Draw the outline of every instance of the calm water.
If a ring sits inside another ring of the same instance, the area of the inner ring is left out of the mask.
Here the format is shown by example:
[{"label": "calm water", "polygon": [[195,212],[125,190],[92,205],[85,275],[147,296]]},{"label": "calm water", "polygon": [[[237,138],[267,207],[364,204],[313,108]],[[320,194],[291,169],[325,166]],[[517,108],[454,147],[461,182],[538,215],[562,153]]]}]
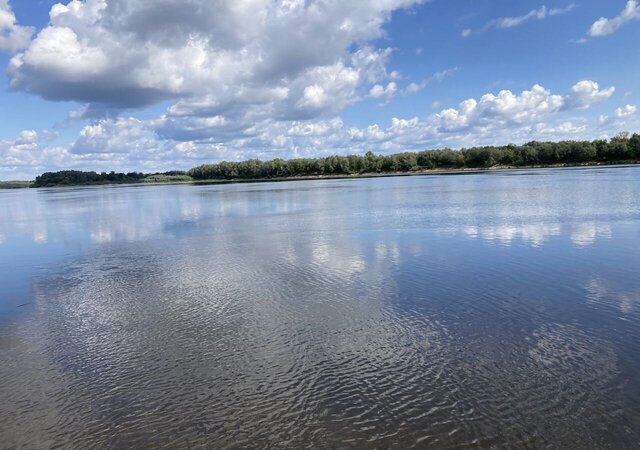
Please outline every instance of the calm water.
[{"label": "calm water", "polygon": [[4,448],[225,448],[229,447],[346,448],[430,447],[637,448],[640,444],[640,167],[522,171],[477,175],[206,186],[117,187],[0,191],[0,446]]}]

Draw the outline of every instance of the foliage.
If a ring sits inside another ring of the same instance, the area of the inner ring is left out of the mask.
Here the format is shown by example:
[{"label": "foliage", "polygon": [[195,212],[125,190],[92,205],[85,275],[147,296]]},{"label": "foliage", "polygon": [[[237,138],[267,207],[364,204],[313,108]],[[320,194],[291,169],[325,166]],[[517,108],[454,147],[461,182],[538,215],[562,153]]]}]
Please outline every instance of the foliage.
[{"label": "foliage", "polygon": [[84,185],[115,184],[127,184],[147,182],[162,182],[193,181],[184,171],[173,171],[161,173],[150,174],[146,174],[138,172],[120,173],[111,172],[109,173],[104,172],[100,173],[69,170],[56,172],[48,172],[38,176],[33,184],[34,187],[46,187],[61,186]]},{"label": "foliage", "polygon": [[239,162],[230,162],[224,161],[217,164],[206,164],[192,169],[187,173],[195,180],[267,179],[300,176],[325,176],[373,173],[402,172],[436,169],[472,169],[498,167],[515,167],[566,164],[609,163],[635,161],[640,160],[640,135],[621,134],[608,141],[602,140],[592,141],[532,142],[522,145],[475,147],[458,151],[449,149],[424,151],[416,153],[408,152],[391,155],[376,155],[369,151],[366,155],[333,156],[313,159],[296,159],[288,160],[276,159],[268,161],[250,160]]},{"label": "foliage", "polygon": [[131,172],[126,174],[113,172],[107,173],[86,172],[70,170],[55,172],[47,172],[35,178],[34,187],[46,187],[59,186],[82,185],[109,184],[139,183],[146,177],[143,173]]},{"label": "foliage", "polygon": [[[303,176],[332,176],[421,171],[439,169],[475,169],[497,167],[513,167],[613,163],[640,161],[640,134],[621,133],[610,140],[545,142],[532,141],[523,145],[489,146],[455,150],[449,149],[406,152],[390,155],[377,155],[369,151],[364,155],[335,156],[286,160],[278,159],[263,161],[255,159],[238,162],[222,162],[215,164],[207,164],[194,168],[187,172],[178,171],[150,174],[136,172],[124,173],[101,173],[70,170],[44,173],[36,178],[33,187],[134,183],[188,182],[195,180],[241,180],[272,179]],[[3,182],[0,187],[27,187],[24,183],[10,184]]]},{"label": "foliage", "polygon": [[0,181],[0,189],[12,189],[27,188],[31,187],[33,183],[30,181]]}]

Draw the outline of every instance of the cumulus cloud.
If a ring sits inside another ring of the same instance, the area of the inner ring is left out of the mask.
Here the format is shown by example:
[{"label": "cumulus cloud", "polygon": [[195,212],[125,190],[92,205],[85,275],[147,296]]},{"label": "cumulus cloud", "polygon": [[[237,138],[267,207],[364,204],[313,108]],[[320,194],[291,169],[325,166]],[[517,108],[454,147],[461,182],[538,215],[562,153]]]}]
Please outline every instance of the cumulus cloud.
[{"label": "cumulus cloud", "polygon": [[617,108],[612,116],[600,115],[600,124],[611,124],[615,123],[624,122],[636,114],[638,108],[634,105],[628,104],[624,106]]},{"label": "cumulus cloud", "polygon": [[600,89],[599,84],[596,82],[589,80],[584,80],[575,84],[565,98],[565,109],[587,109],[599,103],[601,103],[609,99],[615,91],[615,87],[611,87],[604,89]]},{"label": "cumulus cloud", "polygon": [[124,172],[141,170],[147,172],[164,171],[177,168],[188,168],[195,165],[194,161],[216,160],[222,157],[234,157],[232,153],[218,145],[199,145],[197,154],[187,152],[190,147],[197,147],[192,143],[173,143],[159,140],[153,131],[153,121],[146,122],[129,118],[125,119],[107,119],[84,128],[75,143],[68,147],[50,145],[45,133],[41,136],[33,130],[22,131],[16,140],[0,140],[0,180],[23,179],[32,179],[45,171],[75,169],[80,170],[109,171],[113,170]]},{"label": "cumulus cloud", "polygon": [[387,102],[391,100],[398,90],[396,82],[389,82],[386,87],[382,85],[378,84],[375,85],[370,89],[369,94],[370,97],[376,99],[385,99]]},{"label": "cumulus cloud", "polygon": [[[77,168],[85,170],[154,171],[190,168],[203,163],[230,160],[313,157],[367,152],[385,153],[450,146],[455,148],[511,142],[520,143],[538,139],[582,139],[600,137],[603,129],[593,126],[586,119],[565,116],[573,111],[590,107],[608,99],[614,88],[602,89],[593,81],[585,80],[577,83],[565,93],[555,93],[539,84],[518,93],[506,90],[464,100],[455,107],[441,109],[425,117],[393,117],[388,125],[374,123],[363,127],[348,126],[337,116],[322,119],[280,120],[265,118],[255,122],[248,128],[221,115],[196,117],[164,115],[155,119],[142,120],[130,117],[122,117],[98,120],[84,127],[70,148],[52,147],[33,131],[24,131],[17,140],[0,142],[0,178],[16,177],[7,174],[23,173],[31,177],[47,169]],[[626,120],[635,114],[635,106],[628,105],[615,110],[613,117]],[[615,123],[606,119],[611,126],[605,131],[615,133]]]},{"label": "cumulus cloud", "polygon": [[330,120],[312,123],[308,122],[295,122],[291,124],[290,128],[286,131],[286,135],[290,137],[322,136],[326,136],[342,129],[344,125],[342,120],[339,118],[334,118]]},{"label": "cumulus cloud", "polygon": [[2,50],[12,52],[22,49],[28,46],[31,38],[34,32],[34,28],[19,25],[13,12],[8,0],[0,0],[0,51]]},{"label": "cumulus cloud", "polygon": [[85,126],[80,132],[80,136],[70,148],[71,153],[78,154],[101,154],[130,153],[138,155],[146,151],[157,149],[159,145],[153,130],[150,128],[150,124],[134,118],[119,118],[114,120],[101,120],[93,124]]},{"label": "cumulus cloud", "polygon": [[439,130],[448,132],[462,130],[497,122],[502,124],[535,122],[543,119],[560,110],[564,104],[564,98],[559,95],[553,95],[550,91],[539,85],[534,85],[531,90],[526,90],[519,94],[515,94],[508,90],[503,90],[496,95],[492,94],[486,94],[479,99],[469,99],[461,102],[458,108],[449,108],[433,115],[428,121]]},{"label": "cumulus cloud", "polygon": [[[610,98],[616,88],[600,89],[598,83],[590,80],[583,80],[573,85],[566,95],[553,94],[549,90],[540,85],[534,85],[531,89],[515,94],[509,90],[504,90],[496,94],[486,94],[478,99],[468,99],[460,103],[458,107],[445,109],[429,117],[426,123],[436,131],[442,133],[467,133],[471,131],[481,134],[490,133],[494,130],[506,129],[543,124],[545,120],[562,111],[582,109],[587,109]],[[561,131],[580,130],[579,127],[564,127],[553,131]]]},{"label": "cumulus cloud", "polygon": [[38,135],[36,131],[32,130],[23,130],[17,139],[11,140],[0,140],[0,168],[29,165],[31,161],[38,157],[37,151],[38,149]]},{"label": "cumulus cloud", "polygon": [[[362,145],[379,151],[406,148],[419,148],[425,145],[444,145],[452,141],[462,144],[477,138],[477,143],[484,139],[496,140],[502,134],[507,141],[512,138],[514,131],[522,132],[531,135],[538,133],[557,135],[575,134],[585,130],[584,126],[565,121],[553,126],[547,123],[562,111],[586,107],[597,102],[584,100],[577,103],[574,93],[576,86],[582,86],[585,82],[578,82],[567,95],[554,94],[538,84],[518,94],[505,90],[495,94],[486,94],[477,99],[471,98],[462,102],[455,108],[444,109],[421,120],[416,117],[408,119],[393,118],[390,127],[384,128],[376,124],[364,128],[346,127],[339,118],[312,122],[296,121],[291,123],[271,121],[265,121],[255,125],[249,135],[245,132],[229,134],[229,139],[224,141],[203,139],[202,143],[209,144],[216,142],[230,148],[243,149],[253,152],[257,149],[270,149],[283,151],[279,156],[292,156],[286,151],[308,149],[310,154],[340,150],[351,152],[362,150]],[[600,96],[593,94],[601,101]]]},{"label": "cumulus cloud", "polygon": [[[43,154],[39,151],[38,138],[38,133],[33,130],[23,130],[18,138],[11,140],[0,140],[0,175],[2,179],[20,179],[20,168],[29,168],[33,165],[40,166],[40,162],[43,158]],[[12,178],[12,174],[17,174],[18,176]]]},{"label": "cumulus cloud", "polygon": [[574,136],[587,130],[587,125],[583,124],[575,124],[571,121],[565,121],[552,126],[547,126],[549,125],[543,123],[537,124],[534,128],[538,134],[542,135],[561,136]]},{"label": "cumulus cloud", "polygon": [[620,118],[624,118],[628,117],[632,115],[637,111],[637,106],[628,104],[621,108],[617,108],[615,111],[615,116]]},{"label": "cumulus cloud", "polygon": [[474,30],[469,28],[462,31],[461,36],[465,38],[470,36],[475,33],[479,33],[487,31],[491,29],[505,29],[517,27],[531,21],[540,21],[550,17],[567,13],[575,9],[576,5],[573,3],[563,8],[549,8],[543,5],[539,8],[531,10],[526,14],[518,16],[496,18],[489,21],[481,28]]},{"label": "cumulus cloud", "polygon": [[25,145],[28,145],[36,143],[38,139],[38,133],[34,130],[23,130],[20,134],[20,138],[18,142]]},{"label": "cumulus cloud", "polygon": [[255,121],[257,116],[274,117],[286,120],[330,115],[356,101],[373,86],[393,76],[385,71],[390,49],[372,49],[366,44],[383,35],[383,27],[394,10],[418,4],[423,0],[380,0],[373,2],[347,2],[336,0],[313,2],[298,0],[247,0],[231,2],[224,0],[165,0],[153,2],[142,0],[73,0],[66,4],[56,4],[50,9],[50,24],[38,33],[25,50],[12,58],[8,70],[12,88],[29,91],[51,100],[71,100],[89,104],[85,113],[141,107],[167,100],[176,102],[167,115],[174,116],[224,116]]},{"label": "cumulus cloud", "polygon": [[[378,0],[367,2],[284,0],[245,0],[233,2],[222,0],[66,0],[51,7],[49,24],[33,37],[33,29],[19,25],[7,0],[0,0],[0,48],[14,52],[7,70],[11,86],[49,99],[81,102],[82,106],[69,114],[69,120],[90,120],[70,146],[53,146],[52,133],[25,130],[14,140],[0,141],[0,175],[24,173],[34,175],[46,169],[76,168],[90,170],[147,170],[187,169],[199,163],[230,159],[289,157],[424,149],[428,147],[464,146],[526,140],[544,136],[550,139],[589,135],[587,122],[574,117],[563,117],[569,111],[588,109],[612,97],[614,87],[602,88],[595,81],[582,80],[564,93],[553,93],[539,84],[519,93],[506,90],[470,98],[446,109],[440,101],[425,106],[437,112],[424,117],[394,117],[389,123],[350,128],[337,115],[348,106],[368,98],[386,102],[398,95],[412,95],[456,73],[456,67],[406,85],[401,74],[389,68],[393,49],[373,47],[384,34],[384,26],[394,10],[418,4],[425,0]],[[494,19],[478,30],[466,30],[465,36],[492,28],[505,29],[572,11],[573,4],[563,8],[541,7],[521,16]],[[168,105],[164,114],[152,119],[135,119],[127,110],[164,102]],[[600,120],[612,124],[635,115],[635,106],[627,105]]]},{"label": "cumulus cloud", "polygon": [[591,37],[600,37],[610,35],[626,24],[633,21],[640,20],[640,6],[637,0],[628,0],[624,10],[617,16],[610,19],[603,17],[593,23],[588,33]]},{"label": "cumulus cloud", "polygon": [[[536,85],[517,94],[507,90],[462,101],[457,107],[444,109],[425,118],[392,118],[390,126],[385,127],[375,124],[363,128],[347,127],[340,120],[337,126],[323,122],[307,127],[308,133],[290,133],[279,140],[278,128],[270,126],[263,133],[270,135],[270,142],[281,143],[283,149],[295,149],[299,152],[308,148],[308,154],[316,154],[328,151],[347,153],[370,150],[386,152],[407,150],[417,150],[429,147],[460,146],[531,140],[544,136],[550,139],[583,136],[588,132],[588,126],[581,120],[557,120],[563,112],[590,107],[606,99],[611,88],[601,92],[596,82],[587,80],[576,83],[567,94],[555,94],[542,86]],[[580,88],[587,84],[593,88],[588,91]],[[322,133],[310,132],[322,129]]]}]

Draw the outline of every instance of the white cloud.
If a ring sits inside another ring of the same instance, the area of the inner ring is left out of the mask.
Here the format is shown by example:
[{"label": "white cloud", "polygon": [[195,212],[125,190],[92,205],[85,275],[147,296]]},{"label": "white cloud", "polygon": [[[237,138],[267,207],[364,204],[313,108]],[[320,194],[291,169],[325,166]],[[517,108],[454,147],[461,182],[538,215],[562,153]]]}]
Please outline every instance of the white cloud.
[{"label": "white cloud", "polygon": [[393,81],[397,81],[402,79],[403,77],[401,73],[399,71],[395,70],[389,74],[388,78]]},{"label": "white cloud", "polygon": [[584,80],[577,83],[572,87],[570,93],[565,98],[565,109],[587,109],[597,104],[607,100],[612,96],[615,91],[615,87],[611,87],[601,90],[598,83],[590,80]]},{"label": "white cloud", "polygon": [[[433,148],[504,144],[509,142],[520,143],[540,139],[590,139],[621,131],[614,122],[609,122],[606,130],[584,118],[576,117],[574,111],[589,107],[607,99],[613,89],[600,90],[596,82],[587,80],[576,83],[567,94],[557,93],[538,85],[518,93],[506,90],[464,100],[456,107],[442,109],[425,117],[394,117],[388,125],[374,123],[363,127],[348,126],[338,116],[317,120],[278,120],[263,117],[248,128],[222,115],[197,117],[164,115],[156,119],[143,120],[127,117],[98,120],[83,128],[75,142],[69,148],[51,147],[35,131],[25,130],[16,141],[0,141],[0,176],[4,179],[17,177],[30,178],[44,171],[71,168],[102,171],[161,171],[173,169],[187,169],[203,163],[230,160],[313,157],[367,152],[386,153]],[[615,110],[614,117],[627,120],[636,113],[634,105],[627,105]]]},{"label": "white cloud", "polygon": [[600,122],[603,124],[607,124],[623,122],[635,115],[637,111],[637,107],[634,105],[628,104],[624,106],[617,108],[614,112],[613,116],[609,116],[603,115],[600,116]]},{"label": "white cloud", "polygon": [[628,117],[632,115],[637,111],[637,106],[628,104],[621,108],[617,108],[614,113],[616,117],[620,118],[624,118]]},{"label": "white cloud", "polygon": [[461,36],[464,38],[468,37],[475,33],[485,32],[491,29],[505,29],[517,27],[531,21],[541,21],[549,17],[555,16],[571,12],[576,6],[575,4],[571,4],[563,8],[548,8],[544,5],[536,9],[531,10],[526,14],[520,16],[504,17],[493,19],[486,23],[482,28],[475,30],[468,28],[461,32]]},{"label": "white cloud", "polygon": [[426,86],[426,82],[422,81],[424,82],[417,83],[413,82],[408,85],[407,86],[402,92],[402,94],[406,96],[415,94],[423,90]]},{"label": "white cloud", "polygon": [[154,132],[150,127],[150,123],[146,123],[134,118],[121,118],[114,120],[102,120],[90,125],[85,126],[81,131],[79,137],[69,150],[74,154],[103,154],[128,153],[139,157],[145,152],[153,151],[162,147],[156,139]]},{"label": "white cloud", "polygon": [[571,121],[566,121],[558,124],[554,126],[549,126],[543,123],[535,125],[535,129],[540,135],[565,136],[576,135],[585,132],[587,129],[587,125],[579,125],[575,124]]},{"label": "white cloud", "polygon": [[332,114],[363,97],[372,85],[397,78],[398,72],[387,73],[386,67],[392,50],[371,48],[366,44],[383,35],[383,27],[393,11],[417,4],[424,0],[378,0],[371,2],[264,0],[167,0],[152,2],[144,0],[73,0],[66,4],[56,4],[50,9],[50,24],[38,33],[27,49],[13,58],[8,69],[11,85],[53,100],[72,100],[89,104],[82,117],[91,117],[101,112],[142,107],[170,99],[176,103],[169,111],[170,116],[226,116],[252,124],[258,118],[275,117],[282,120],[309,118]]},{"label": "white cloud", "polygon": [[343,121],[339,118],[335,118],[330,120],[311,123],[309,122],[293,122],[290,128],[286,131],[287,136],[295,137],[314,136],[326,136],[343,128]]},{"label": "white cloud", "polygon": [[[486,94],[478,99],[468,99],[460,103],[459,107],[445,109],[429,117],[426,122],[432,133],[441,134],[463,134],[476,133],[478,137],[487,136],[507,130],[519,129],[528,129],[534,132],[541,132],[545,130],[545,134],[571,134],[585,130],[566,121],[562,126],[550,127],[545,123],[548,119],[563,111],[587,109],[608,99],[615,90],[614,86],[601,91],[597,82],[584,80],[574,84],[567,95],[552,94],[551,91],[539,85],[535,85],[529,90],[516,94],[508,90],[501,91],[497,94]],[[498,135],[493,135],[494,143]],[[508,132],[505,136],[509,141]]]},{"label": "white cloud", "polygon": [[573,11],[577,6],[577,5],[573,3],[563,8],[553,8],[549,9],[549,16],[554,16],[564,14]]},{"label": "white cloud", "polygon": [[531,90],[526,90],[517,95],[508,90],[503,90],[496,95],[492,94],[486,94],[479,99],[469,99],[461,102],[457,109],[453,108],[446,109],[430,117],[429,122],[432,126],[441,131],[448,132],[467,130],[473,127],[483,127],[490,124],[513,124],[534,123],[545,118],[561,109],[565,103],[562,96],[553,94],[548,90],[539,85],[535,85]]},{"label": "white cloud", "polygon": [[148,172],[190,167],[194,165],[193,158],[217,159],[221,154],[215,153],[215,146],[210,144],[208,152],[201,147],[198,155],[186,155],[179,151],[193,144],[189,143],[176,144],[158,140],[153,131],[153,121],[145,122],[129,119],[104,120],[83,128],[76,142],[68,148],[60,146],[50,146],[46,139],[42,140],[34,130],[23,130],[18,139],[0,141],[0,179],[32,179],[45,171],[69,169],[105,171],[127,171],[142,170]]},{"label": "white cloud", "polygon": [[369,94],[370,97],[376,99],[384,98],[387,102],[391,100],[397,91],[397,84],[394,82],[389,82],[386,87],[382,85],[378,84],[375,85],[370,89]]},{"label": "white cloud", "polygon": [[636,20],[640,20],[640,6],[637,0],[628,0],[624,10],[617,16],[610,19],[603,17],[593,23],[588,33],[591,37],[600,37],[612,34],[625,24]]},{"label": "white cloud", "polygon": [[[555,94],[539,85],[535,85],[530,89],[517,94],[505,89],[496,94],[486,94],[477,99],[471,98],[463,101],[455,108],[447,108],[431,115],[423,120],[416,118],[409,119],[393,118],[390,127],[384,129],[378,125],[373,125],[363,129],[350,128],[344,129],[351,143],[342,142],[341,147],[358,148],[357,142],[377,151],[401,151],[405,149],[419,149],[427,147],[462,146],[485,144],[497,144],[516,141],[522,142],[544,136],[549,139],[586,136],[590,129],[581,119],[567,120],[555,120],[565,111],[588,108],[608,98],[613,88],[602,91],[595,82],[587,80],[575,84],[566,95]],[[589,90],[579,89],[586,85],[591,86]],[[338,138],[332,134],[333,140]]]},{"label": "white cloud", "polygon": [[492,22],[493,24],[492,26],[496,28],[510,28],[518,26],[532,20],[542,20],[546,18],[548,11],[546,7],[547,6],[543,6],[535,10],[531,10],[528,14],[520,16],[512,17],[507,17],[496,19]]},{"label": "white cloud", "polygon": [[20,179],[25,177],[21,174],[24,169],[31,171],[33,165],[42,167],[41,161],[46,157],[40,150],[38,144],[38,132],[31,130],[23,130],[20,134],[19,138],[12,140],[0,140],[0,179]]},{"label": "white cloud", "polygon": [[[301,113],[305,116],[309,115],[314,116],[330,111],[336,111],[341,110],[356,100],[356,90],[360,82],[360,74],[356,69],[344,66],[341,62],[330,66],[325,66],[311,69],[302,83],[307,85],[302,89],[303,95],[295,104],[296,115]],[[295,94],[297,85],[293,82],[290,93]]]},{"label": "white cloud", "polygon": [[585,44],[589,42],[589,40],[583,37],[581,38],[575,39],[571,39],[569,42],[574,44],[581,45]]},{"label": "white cloud", "polygon": [[415,94],[423,90],[430,84],[434,82],[441,82],[445,79],[452,76],[459,71],[458,67],[443,70],[435,73],[430,77],[418,83],[413,82],[408,85],[402,90],[402,95],[407,96]]},{"label": "white cloud", "polygon": [[34,130],[23,130],[20,134],[20,142],[24,143],[25,144],[33,144],[37,142],[38,138],[38,133]]},{"label": "white cloud", "polygon": [[19,25],[8,0],[0,0],[0,51],[6,51],[13,52],[27,47],[34,32],[34,28]]}]

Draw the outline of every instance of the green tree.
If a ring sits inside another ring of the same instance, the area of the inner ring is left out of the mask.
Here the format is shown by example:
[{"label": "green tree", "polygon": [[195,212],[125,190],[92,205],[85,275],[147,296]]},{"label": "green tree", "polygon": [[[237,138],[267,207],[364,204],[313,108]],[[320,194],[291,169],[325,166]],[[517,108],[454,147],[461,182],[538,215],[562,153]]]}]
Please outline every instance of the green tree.
[{"label": "green tree", "polygon": [[639,159],[640,159],[640,134],[635,133],[631,137],[628,144],[629,152],[634,158]]}]

